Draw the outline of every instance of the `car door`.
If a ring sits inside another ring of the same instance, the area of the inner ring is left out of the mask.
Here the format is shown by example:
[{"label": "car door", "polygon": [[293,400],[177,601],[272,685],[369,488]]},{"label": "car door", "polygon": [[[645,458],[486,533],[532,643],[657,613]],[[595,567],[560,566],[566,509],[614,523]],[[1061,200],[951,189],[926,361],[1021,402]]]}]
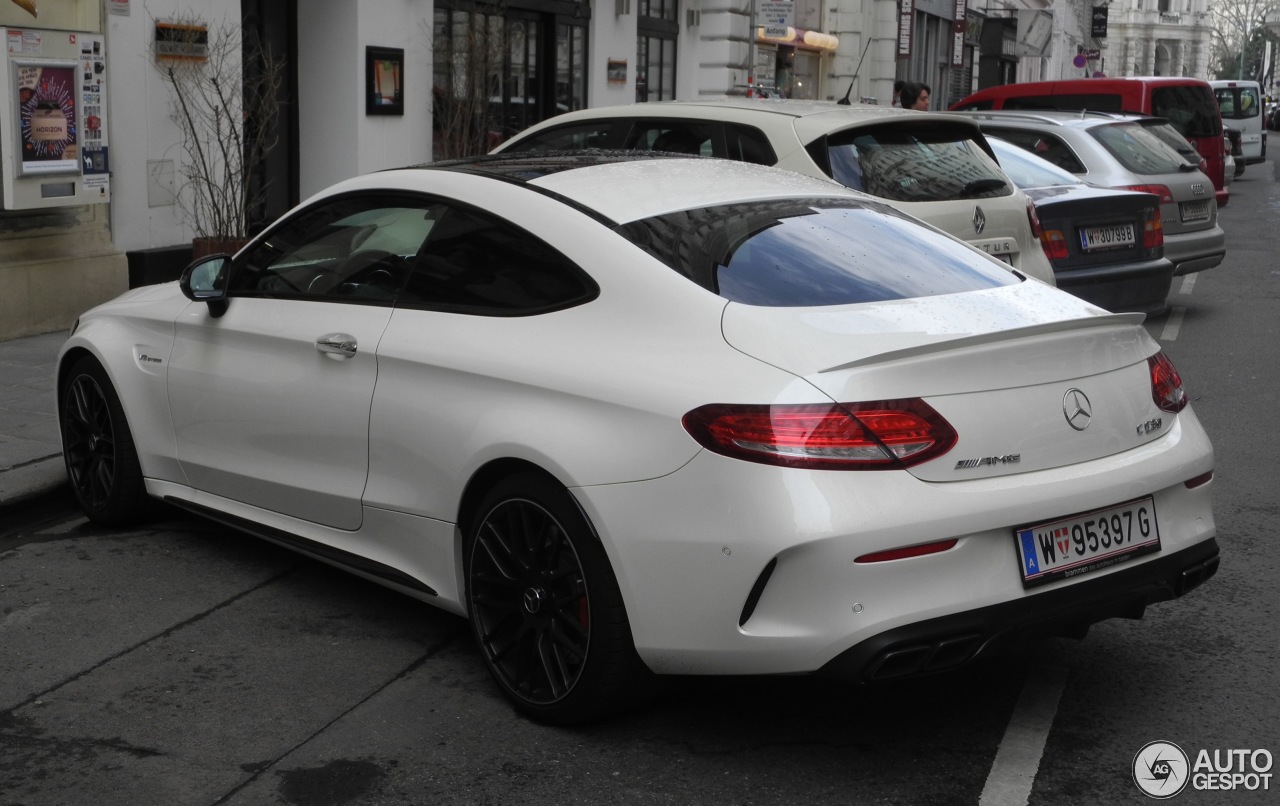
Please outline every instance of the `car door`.
[{"label": "car door", "polygon": [[177,320],[175,348],[168,379],[178,459],[190,486],[232,500],[336,528],[354,530],[361,525],[361,497],[368,473],[368,421],[378,369],[376,350],[398,294],[434,221],[432,204],[419,198],[358,195],[325,201],[301,211],[257,240],[232,266],[226,312],[217,317],[202,303],[192,303]]}]

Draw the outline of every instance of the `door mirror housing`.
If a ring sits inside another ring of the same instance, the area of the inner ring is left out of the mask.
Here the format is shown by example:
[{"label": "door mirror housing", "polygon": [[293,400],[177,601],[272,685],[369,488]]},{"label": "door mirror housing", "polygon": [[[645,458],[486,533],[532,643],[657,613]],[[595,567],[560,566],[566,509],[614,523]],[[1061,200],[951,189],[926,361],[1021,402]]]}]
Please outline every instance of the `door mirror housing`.
[{"label": "door mirror housing", "polygon": [[226,295],[228,270],[231,260],[230,254],[217,254],[202,258],[191,263],[184,271],[179,282],[181,290],[188,299],[206,302],[211,316],[217,318],[225,313],[228,305],[228,300]]}]

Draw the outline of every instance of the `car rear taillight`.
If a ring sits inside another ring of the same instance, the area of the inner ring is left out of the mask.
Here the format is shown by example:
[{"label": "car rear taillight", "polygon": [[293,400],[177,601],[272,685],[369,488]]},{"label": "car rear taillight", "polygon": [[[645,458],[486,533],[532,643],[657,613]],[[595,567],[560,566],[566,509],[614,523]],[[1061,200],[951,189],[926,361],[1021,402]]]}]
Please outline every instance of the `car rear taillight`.
[{"label": "car rear taillight", "polygon": [[1156,208],[1144,215],[1142,242],[1144,249],[1151,249],[1163,246],[1164,239],[1161,212]]},{"label": "car rear taillight", "polygon": [[947,452],[957,440],[956,432],[930,405],[918,398],[860,403],[795,405],[710,404],[698,408],[683,416],[684,429],[702,446],[715,453],[752,462],[788,467],[835,470],[869,470],[902,468],[926,462]]},{"label": "car rear taillight", "polygon": [[1065,259],[1070,256],[1065,236],[1061,231],[1049,229],[1042,232],[1040,238],[1042,246],[1047,257],[1052,261]]},{"label": "car rear taillight", "polygon": [[1161,204],[1172,203],[1174,200],[1172,193],[1168,187],[1164,185],[1154,184],[1142,184],[1138,185],[1121,186],[1119,189],[1125,189],[1140,192],[1150,193],[1159,197]]},{"label": "car rear taillight", "polygon": [[1043,230],[1041,222],[1032,200],[1029,197],[1026,202],[1027,213],[1032,236],[1037,239],[1042,238]]},{"label": "car rear taillight", "polygon": [[1179,374],[1171,361],[1162,351],[1148,359],[1153,400],[1157,407],[1166,412],[1179,413],[1187,404],[1187,397]]}]

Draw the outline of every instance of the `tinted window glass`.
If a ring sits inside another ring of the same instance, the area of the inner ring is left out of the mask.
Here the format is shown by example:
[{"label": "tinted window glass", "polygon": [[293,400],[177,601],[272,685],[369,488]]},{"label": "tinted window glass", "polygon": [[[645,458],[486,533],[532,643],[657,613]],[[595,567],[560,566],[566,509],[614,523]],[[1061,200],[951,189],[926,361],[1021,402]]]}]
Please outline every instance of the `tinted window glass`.
[{"label": "tinted window glass", "polygon": [[414,271],[397,302],[397,307],[414,307],[482,315],[529,315],[564,308],[592,299],[598,291],[593,281],[573,263],[535,236],[487,213],[453,206],[441,216],[424,247]]},{"label": "tinted window glass", "polygon": [[1019,188],[1032,188],[1065,185],[1080,184],[1081,180],[1071,173],[1060,168],[1044,159],[999,138],[989,137],[988,142],[993,148],[1003,170]]},{"label": "tinted window glass", "polygon": [[1019,282],[1015,276],[993,260],[884,205],[847,200],[801,199],[730,205],[669,214],[624,225],[619,231],[646,251],[697,284],[729,300],[757,306],[822,306],[914,298],[990,288]]},{"label": "tinted window glass", "polygon": [[1156,135],[1137,123],[1120,123],[1093,127],[1089,131],[1124,167],[1135,173],[1148,175],[1178,172],[1187,162],[1182,156]]},{"label": "tinted window glass", "polygon": [[443,208],[424,200],[358,196],[323,202],[294,216],[259,240],[233,270],[230,291],[238,294],[357,301],[391,302],[404,282],[420,248]]},{"label": "tinted window glass", "polygon": [[1169,123],[1160,123],[1156,124],[1144,124],[1145,128],[1179,153],[1183,158],[1192,163],[1198,164],[1201,158],[1194,146]]},{"label": "tinted window glass", "polygon": [[[1120,95],[1112,93],[1082,94],[1015,97],[1006,98],[1003,109],[1044,110],[1049,109],[1086,110],[1110,112],[1121,112],[1122,108]],[[1141,110],[1128,110],[1136,112]]]},{"label": "tinted window glass", "polygon": [[1072,174],[1086,174],[1086,168],[1069,146],[1057,137],[1033,130],[1023,130],[999,128],[992,127],[991,131],[1007,141]]},{"label": "tinted window glass", "polygon": [[1152,90],[1152,114],[1169,120],[1182,135],[1192,138],[1221,136],[1221,117],[1213,96],[1207,86],[1182,86],[1158,87]]},{"label": "tinted window glass", "polygon": [[722,127],[719,123],[692,121],[635,120],[630,131],[621,146],[627,149],[650,150],[705,156],[724,156],[723,148],[719,144],[719,137]]},{"label": "tinted window glass", "polygon": [[860,128],[834,134],[827,139],[825,161],[830,167],[830,175],[846,186],[892,201],[915,202],[977,199],[1011,195],[1013,189],[983,150],[972,138],[972,129],[931,123],[924,125],[894,125]]},{"label": "tinted window glass", "polygon": [[566,125],[547,130],[514,143],[503,150],[513,152],[555,150],[575,150],[610,147],[610,132],[615,124],[611,121],[599,121],[587,123]]}]

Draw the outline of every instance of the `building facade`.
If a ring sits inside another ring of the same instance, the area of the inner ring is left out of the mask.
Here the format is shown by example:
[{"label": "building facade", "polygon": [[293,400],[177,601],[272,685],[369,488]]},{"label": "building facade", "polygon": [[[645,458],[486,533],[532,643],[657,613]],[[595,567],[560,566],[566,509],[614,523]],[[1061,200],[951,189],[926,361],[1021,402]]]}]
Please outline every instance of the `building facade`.
[{"label": "building facade", "polygon": [[[1208,74],[1207,0],[1033,0],[795,0],[781,8],[778,3],[730,3],[700,0],[111,0],[36,0],[37,16],[18,4],[0,2],[0,21],[9,42],[3,98],[27,91],[18,83],[34,66],[67,73],[77,108],[64,120],[80,128],[79,157],[38,165],[21,157],[22,123],[45,111],[0,103],[0,142],[10,144],[0,169],[18,189],[0,212],[0,339],[67,327],[79,312],[128,288],[169,275],[186,260],[194,232],[182,203],[188,158],[164,73],[158,42],[184,26],[209,33],[228,26],[265,45],[285,63],[285,79],[276,96],[278,141],[251,179],[265,194],[250,218],[268,221],[333,182],[356,174],[486,150],[514,131],[563,111],[589,106],[749,93],[890,104],[894,80],[925,81],[938,109],[987,84],[1089,75]],[[1103,36],[1094,25],[1095,2],[1109,13]]]}]

